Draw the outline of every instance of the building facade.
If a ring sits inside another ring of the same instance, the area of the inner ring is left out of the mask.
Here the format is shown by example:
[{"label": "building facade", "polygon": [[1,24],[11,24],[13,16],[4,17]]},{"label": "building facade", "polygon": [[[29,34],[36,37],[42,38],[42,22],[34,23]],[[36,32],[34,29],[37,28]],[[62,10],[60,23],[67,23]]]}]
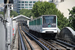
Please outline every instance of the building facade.
[{"label": "building facade", "polygon": [[13,5],[13,10],[17,12],[18,7],[17,6],[18,3],[16,2],[19,0],[13,0],[14,4]]},{"label": "building facade", "polygon": [[57,6],[57,9],[61,11],[65,17],[69,18],[69,13],[68,9],[72,10],[72,7],[75,7],[75,0],[64,0],[64,2],[59,2]]},{"label": "building facade", "polygon": [[33,6],[35,2],[41,1],[42,2],[47,1],[45,2],[55,3],[57,9],[61,11],[64,15],[64,16],[68,18],[69,17],[69,13],[68,9],[73,9],[71,8],[75,6],[75,0],[14,0],[14,8],[13,6],[14,11],[19,12],[19,10],[24,9],[32,9]]},{"label": "building facade", "polygon": [[19,10],[24,9],[32,9],[33,6],[35,2],[42,1],[40,2],[48,1],[46,2],[51,2],[55,3],[56,0],[14,0],[14,4],[13,7],[14,11],[18,12],[19,14]]},{"label": "building facade", "polygon": [[33,6],[35,2],[39,1],[37,0],[14,0],[14,11],[18,12],[19,14],[19,10],[24,9],[32,9]]}]

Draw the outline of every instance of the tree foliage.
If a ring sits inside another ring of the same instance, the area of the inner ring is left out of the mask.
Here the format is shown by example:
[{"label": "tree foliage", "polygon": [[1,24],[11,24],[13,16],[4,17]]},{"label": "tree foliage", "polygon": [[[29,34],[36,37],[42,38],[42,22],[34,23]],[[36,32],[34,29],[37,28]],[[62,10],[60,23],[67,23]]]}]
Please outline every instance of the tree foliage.
[{"label": "tree foliage", "polygon": [[0,12],[0,14],[4,15],[3,14],[3,12]]},{"label": "tree foliage", "polygon": [[69,11],[70,16],[69,17],[69,26],[72,27],[75,31],[75,7],[73,7],[72,10],[68,9]]},{"label": "tree foliage", "polygon": [[56,7],[54,3],[44,2],[39,2],[41,1],[37,2],[36,2],[33,7],[32,12],[36,18],[37,17],[41,15],[50,14],[51,14],[55,11],[57,11]]},{"label": "tree foliage", "polygon": [[25,9],[21,9],[20,12],[20,14],[24,15],[28,17],[31,17],[32,15],[32,14],[31,10]]},{"label": "tree foliage", "polygon": [[[15,11],[11,10],[10,13],[10,17],[14,16],[14,17],[18,15],[19,14]],[[0,12],[0,14],[4,15],[4,12]]]},{"label": "tree foliage", "polygon": [[46,2],[42,2],[38,1],[40,2],[36,2],[33,7],[32,12],[34,17],[37,17],[43,15],[57,15],[58,21],[58,26],[61,30],[64,26],[65,28],[67,25],[68,20],[67,20],[61,12],[57,9],[55,4],[53,3]]},{"label": "tree foliage", "polygon": [[18,13],[17,12],[12,10],[11,12],[10,10],[10,17],[14,16],[14,17],[18,15]]}]

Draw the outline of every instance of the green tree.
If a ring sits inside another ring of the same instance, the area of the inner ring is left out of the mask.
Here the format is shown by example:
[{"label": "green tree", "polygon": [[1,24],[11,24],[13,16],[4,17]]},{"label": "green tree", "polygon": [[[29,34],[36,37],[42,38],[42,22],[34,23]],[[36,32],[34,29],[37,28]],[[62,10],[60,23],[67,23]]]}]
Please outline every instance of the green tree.
[{"label": "green tree", "polygon": [[49,14],[53,14],[53,11],[57,11],[56,7],[54,3],[44,2],[39,2],[41,1],[37,2],[36,2],[33,7],[32,12],[35,17],[37,17],[41,15]]},{"label": "green tree", "polygon": [[4,15],[3,14],[3,12],[0,12],[0,14]]},{"label": "green tree", "polygon": [[14,16],[15,17],[19,14],[17,12],[12,10],[11,12],[10,10],[10,17]]},{"label": "green tree", "polygon": [[70,16],[69,17],[69,26],[72,27],[75,31],[75,7],[73,7],[72,10],[68,9],[69,11]]},{"label": "green tree", "polygon": [[28,17],[31,17],[32,15],[32,14],[31,10],[25,9],[21,9],[20,12],[20,14],[24,15]]},{"label": "green tree", "polygon": [[34,17],[37,17],[43,15],[57,15],[58,21],[58,26],[61,30],[62,28],[67,26],[68,21],[61,12],[57,9],[55,4],[53,3],[46,2],[42,2],[38,1],[40,2],[36,2],[33,7],[32,12]]}]

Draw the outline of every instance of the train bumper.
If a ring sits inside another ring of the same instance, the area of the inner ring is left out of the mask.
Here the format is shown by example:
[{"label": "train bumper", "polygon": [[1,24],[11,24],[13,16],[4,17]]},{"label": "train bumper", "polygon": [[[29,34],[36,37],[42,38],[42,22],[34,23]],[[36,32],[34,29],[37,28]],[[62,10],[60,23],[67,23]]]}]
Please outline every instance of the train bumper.
[{"label": "train bumper", "polygon": [[42,32],[43,33],[57,33],[57,29],[52,29],[54,28],[50,29],[44,29],[43,27]]}]

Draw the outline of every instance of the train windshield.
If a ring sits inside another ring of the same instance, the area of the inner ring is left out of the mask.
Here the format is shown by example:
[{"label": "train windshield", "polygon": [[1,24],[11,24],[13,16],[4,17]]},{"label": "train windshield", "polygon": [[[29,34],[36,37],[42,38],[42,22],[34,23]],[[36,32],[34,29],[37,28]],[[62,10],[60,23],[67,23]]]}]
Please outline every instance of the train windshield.
[{"label": "train windshield", "polygon": [[43,27],[55,27],[56,25],[56,16],[43,16]]}]

